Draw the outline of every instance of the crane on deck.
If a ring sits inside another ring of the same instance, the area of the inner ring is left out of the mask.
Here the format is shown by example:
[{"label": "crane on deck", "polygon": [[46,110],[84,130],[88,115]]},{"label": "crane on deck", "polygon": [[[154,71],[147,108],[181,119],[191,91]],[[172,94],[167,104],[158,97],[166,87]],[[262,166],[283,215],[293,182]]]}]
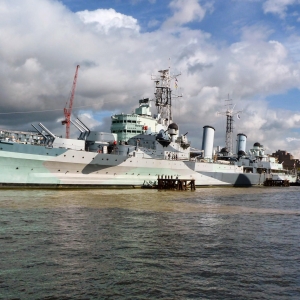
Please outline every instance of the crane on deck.
[{"label": "crane on deck", "polygon": [[[66,103],[64,110],[65,120],[62,121],[62,125],[66,125],[66,138],[69,139],[70,137],[70,120],[72,112],[73,103],[75,94],[75,91],[77,80],[79,65],[77,65],[73,82],[70,99]],[[69,102],[69,106],[68,104]]]}]

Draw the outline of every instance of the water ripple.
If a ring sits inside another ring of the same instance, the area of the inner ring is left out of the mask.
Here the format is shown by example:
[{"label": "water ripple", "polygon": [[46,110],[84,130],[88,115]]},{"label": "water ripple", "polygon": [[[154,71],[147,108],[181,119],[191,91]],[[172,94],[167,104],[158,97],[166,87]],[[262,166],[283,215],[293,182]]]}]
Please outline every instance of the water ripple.
[{"label": "water ripple", "polygon": [[259,188],[243,189],[215,188],[198,189],[195,193],[158,192],[153,190],[93,190],[89,191],[3,190],[0,198],[0,299],[149,299],[287,299],[300,300],[300,254],[299,250],[300,230],[299,218],[300,214],[299,194],[298,187],[288,188]]}]

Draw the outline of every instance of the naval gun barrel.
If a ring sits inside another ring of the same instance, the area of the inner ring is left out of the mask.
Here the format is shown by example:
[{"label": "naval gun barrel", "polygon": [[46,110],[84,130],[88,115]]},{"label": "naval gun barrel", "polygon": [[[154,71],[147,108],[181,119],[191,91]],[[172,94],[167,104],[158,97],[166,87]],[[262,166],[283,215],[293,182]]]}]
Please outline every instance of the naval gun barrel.
[{"label": "naval gun barrel", "polygon": [[83,127],[78,126],[80,125],[76,123],[71,120],[69,121],[82,133],[87,132],[81,128]]},{"label": "naval gun barrel", "polygon": [[33,128],[35,128],[36,131],[40,134],[46,139],[48,138],[39,130],[32,124],[31,124]]},{"label": "naval gun barrel", "polygon": [[90,131],[86,125],[78,118],[75,120],[76,123],[82,127],[85,131],[90,132]]},{"label": "naval gun barrel", "polygon": [[49,130],[41,123],[37,124],[52,137],[55,138],[57,137]]}]

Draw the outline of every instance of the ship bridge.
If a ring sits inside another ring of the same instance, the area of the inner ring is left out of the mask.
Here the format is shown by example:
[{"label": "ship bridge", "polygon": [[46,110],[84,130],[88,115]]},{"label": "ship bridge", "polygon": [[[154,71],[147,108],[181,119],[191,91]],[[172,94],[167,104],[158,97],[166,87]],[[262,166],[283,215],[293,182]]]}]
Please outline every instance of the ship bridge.
[{"label": "ship bridge", "polygon": [[129,139],[139,134],[149,134],[157,131],[157,119],[153,118],[150,110],[151,106],[150,100],[148,99],[143,99],[139,100],[139,107],[135,109],[135,112],[131,114],[117,114],[112,116],[111,133],[116,134],[117,136],[117,141],[122,143],[126,143]]}]

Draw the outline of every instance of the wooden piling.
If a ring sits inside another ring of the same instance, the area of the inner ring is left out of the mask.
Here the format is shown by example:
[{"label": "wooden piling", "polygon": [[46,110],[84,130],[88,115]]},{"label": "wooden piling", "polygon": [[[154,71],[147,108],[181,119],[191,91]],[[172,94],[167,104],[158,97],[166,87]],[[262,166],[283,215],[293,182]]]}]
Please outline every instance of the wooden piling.
[{"label": "wooden piling", "polygon": [[264,186],[272,186],[285,187],[289,187],[290,185],[290,184],[289,180],[277,180],[269,179],[267,178],[264,183]]},{"label": "wooden piling", "polygon": [[176,190],[180,191],[189,190],[195,190],[195,180],[193,179],[177,179],[179,178],[173,179],[171,175],[171,178],[159,178],[159,176],[157,180],[158,182],[157,188],[161,190],[161,189],[170,190]]}]

